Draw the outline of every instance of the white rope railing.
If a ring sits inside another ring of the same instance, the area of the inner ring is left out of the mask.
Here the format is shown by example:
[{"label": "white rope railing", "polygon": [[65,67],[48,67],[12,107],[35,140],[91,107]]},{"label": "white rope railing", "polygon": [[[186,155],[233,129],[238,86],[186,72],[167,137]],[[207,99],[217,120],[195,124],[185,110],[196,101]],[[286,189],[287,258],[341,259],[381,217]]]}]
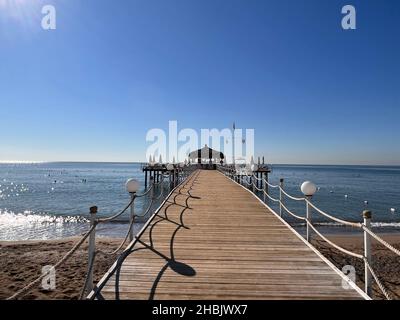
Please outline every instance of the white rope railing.
[{"label": "white rope railing", "polygon": [[319,213],[324,216],[332,220],[341,224],[357,228],[362,228],[362,223],[357,223],[344,220],[340,219],[328,214],[317,207],[310,201],[307,199],[305,199],[306,203],[309,205]]},{"label": "white rope railing", "polygon": [[279,201],[281,200],[277,200],[281,203],[280,204],[285,211],[294,217],[298,219],[303,221],[307,221],[307,219],[303,217],[299,216],[295,214],[287,208],[284,204]]},{"label": "white rope railing", "polygon": [[270,194],[269,196],[269,192],[268,194],[264,189],[263,192],[271,201],[276,202],[280,202],[280,200],[278,199],[273,198]]},{"label": "white rope railing", "polygon": [[[319,208],[308,199],[303,197],[295,197],[291,195],[283,189],[282,185],[274,185],[270,183],[265,179],[256,177],[254,173],[251,175],[246,174],[240,175],[246,179],[239,179],[239,183],[242,181],[248,185],[253,187],[253,192],[258,191],[262,191],[265,196],[272,201],[279,203],[280,208],[281,208],[290,215],[299,220],[306,222],[306,226],[310,228],[322,239],[327,243],[336,249],[350,256],[363,260],[365,263],[366,291],[370,291],[372,288],[367,288],[368,276],[368,271],[370,272],[373,278],[384,295],[386,299],[391,300],[391,298],[384,286],[377,276],[370,264],[369,260],[371,256],[370,251],[366,256],[348,250],[336,244],[322,234],[312,223],[308,218],[302,217],[294,213],[290,210],[287,207],[283,202],[281,197],[277,199],[273,197],[263,188],[258,188],[256,182],[259,181],[272,188],[279,188],[280,193],[286,196],[286,197],[295,201],[304,201],[307,206],[307,213],[310,207],[323,216],[340,224],[363,230],[365,234],[369,235],[385,247],[398,256],[400,256],[400,250],[394,247],[386,241],[370,230],[370,226],[365,224],[369,221],[364,217],[364,223],[348,221],[338,218],[327,213]],[[234,179],[235,175],[235,171],[231,169],[227,175],[227,171],[221,171],[226,175]],[[307,235],[309,232],[307,228]],[[250,178],[251,182],[248,181]]]},{"label": "white rope railing", "polygon": [[283,188],[279,186],[280,191],[286,196],[291,199],[295,201],[304,201],[307,199],[303,198],[297,197],[292,196],[286,192]]},{"label": "white rope railing", "polygon": [[311,227],[316,234],[326,242],[338,250],[346,254],[360,259],[364,259],[364,256],[350,251],[334,243],[323,235],[317,230],[313,224],[306,219],[306,223]]},{"label": "white rope railing", "polygon": [[50,273],[52,269],[55,269],[61,265],[73,255],[89,236],[92,233],[96,227],[97,226],[93,225],[72,248],[72,249],[65,254],[62,259],[61,259],[51,268],[46,272],[45,272],[40,276],[25,286],[7,299],[8,300],[15,300],[28,293],[29,290],[31,289],[43,279]]},{"label": "white rope railing", "polygon": [[394,253],[399,256],[400,256],[400,251],[394,247],[377,235],[363,225],[362,224],[361,228],[376,240],[379,242]]},{"label": "white rope railing", "polygon": [[254,183],[248,181],[249,177],[248,179],[248,176],[245,176],[245,183],[250,186],[251,185]]},{"label": "white rope railing", "polygon": [[278,188],[281,186],[277,185],[274,185],[270,183],[265,179],[263,179],[263,182],[267,185],[272,188]]},{"label": "white rope railing", "polygon": [[97,219],[97,223],[102,223],[109,222],[116,219],[117,218],[126,212],[127,209],[131,206],[135,199],[136,198],[132,198],[128,204],[128,205],[125,206],[123,210],[116,214],[105,218],[101,218]]},{"label": "white rope railing", "polygon": [[256,184],[253,182],[253,188],[254,186],[255,190],[260,191],[264,191],[263,188],[258,188]]},{"label": "white rope railing", "polygon": [[384,295],[387,300],[392,300],[391,296],[388,293],[386,289],[383,285],[380,280],[377,276],[375,272],[367,260],[367,259],[364,258],[364,261],[367,268],[371,274],[381,291]]},{"label": "white rope railing", "polygon": [[[81,299],[85,294],[85,292],[90,291],[93,285],[91,282],[95,256],[100,253],[106,255],[115,255],[121,250],[127,241],[132,231],[132,228],[136,217],[145,216],[150,211],[155,200],[159,199],[160,197],[155,198],[153,193],[155,185],[161,185],[161,195],[165,192],[162,184],[164,180],[162,175],[161,181],[157,182],[153,181],[150,187],[143,193],[138,195],[136,194],[132,196],[130,202],[118,213],[108,217],[95,219],[95,216],[97,212],[97,207],[91,207],[91,213],[92,215],[90,228],[87,232],[83,234],[81,238],[54,266],[26,285],[6,300],[15,300],[24,296],[36,285],[49,274],[52,270],[57,268],[67,261],[82,245],[89,237],[89,260],[88,269],[84,284],[80,296]],[[112,252],[105,252],[101,250],[96,250],[91,247],[91,240],[94,240],[95,232],[98,225],[104,223],[114,220],[126,212],[129,207],[133,207],[135,199],[141,197],[145,196],[151,192],[152,194],[150,204],[143,215],[139,215],[135,214],[131,216],[128,232],[127,232],[120,245]],[[189,177],[191,172],[187,172],[183,168],[177,172],[183,175],[182,181]]]}]

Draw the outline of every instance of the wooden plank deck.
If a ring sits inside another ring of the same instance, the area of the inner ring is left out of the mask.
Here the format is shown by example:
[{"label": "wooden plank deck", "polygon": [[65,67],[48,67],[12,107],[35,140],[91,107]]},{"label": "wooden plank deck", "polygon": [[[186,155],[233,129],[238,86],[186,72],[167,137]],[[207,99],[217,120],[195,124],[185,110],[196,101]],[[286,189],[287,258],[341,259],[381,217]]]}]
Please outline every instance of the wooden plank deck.
[{"label": "wooden plank deck", "polygon": [[[354,289],[347,290],[342,287],[342,277],[302,240],[283,222],[249,192],[216,171],[207,171],[199,170],[174,192],[145,230],[135,248],[139,250],[130,254],[122,265],[119,281],[118,295],[120,299],[304,299],[362,299],[361,293]],[[100,294],[106,299],[116,299],[115,273],[106,283]]]}]

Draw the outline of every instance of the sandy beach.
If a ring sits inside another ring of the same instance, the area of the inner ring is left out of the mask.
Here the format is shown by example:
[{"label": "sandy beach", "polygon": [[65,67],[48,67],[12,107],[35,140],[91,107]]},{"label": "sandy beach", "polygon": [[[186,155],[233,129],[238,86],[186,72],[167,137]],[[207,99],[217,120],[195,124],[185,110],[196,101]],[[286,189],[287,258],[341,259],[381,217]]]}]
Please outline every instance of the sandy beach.
[{"label": "sandy beach", "polygon": [[[382,245],[372,239],[373,267],[377,275],[393,299],[400,299],[400,270],[399,257]],[[319,251],[341,270],[346,265],[351,265],[355,267],[356,273],[356,282],[359,287],[364,288],[364,264],[361,260],[348,256],[334,248],[322,240],[315,239],[312,243]],[[361,233],[360,235],[334,235],[328,236],[328,239],[344,248],[357,253],[363,254],[363,237]],[[387,235],[377,234],[396,248],[400,248],[400,235],[392,234],[385,234]],[[375,282],[373,288],[373,299],[386,299]]]},{"label": "sandy beach", "polygon": [[[40,276],[42,267],[46,265],[52,265],[62,258],[65,253],[69,251],[77,240],[77,238],[69,238],[60,240],[38,241],[0,242],[0,288],[0,299],[6,299],[30,282]],[[72,257],[56,270],[56,290],[52,291],[48,291],[41,289],[39,285],[29,292],[23,299],[38,299],[42,300],[53,299],[78,299],[80,295],[82,287],[84,283],[87,270],[87,243],[84,243]],[[100,253],[96,255],[96,261],[94,271],[94,279],[96,283],[113,263],[116,257],[106,256]],[[97,248],[106,252],[112,252],[121,243],[121,239],[109,238],[98,238],[96,244]]]},{"label": "sandy beach", "polygon": [[[5,299],[39,276],[42,266],[56,263],[72,246],[75,242],[76,238],[67,238],[69,239],[46,241],[4,242],[0,242],[0,289],[0,299]],[[87,269],[87,245],[83,245],[70,260],[57,270],[56,291],[45,291],[38,286],[29,292],[23,299],[78,299],[85,277]],[[373,241],[373,266],[381,280],[391,295],[393,299],[400,299],[400,265],[396,256],[379,244]],[[359,286],[363,288],[364,280],[364,267],[361,261],[344,255],[316,238],[312,243],[340,269],[345,265],[354,265],[357,274],[356,281]],[[351,251],[361,253],[363,249],[362,235],[333,235],[328,238]],[[97,282],[111,265],[115,258],[97,254],[94,272],[94,278]],[[97,248],[106,251],[111,251],[119,245],[121,239],[101,238],[97,240]],[[394,235],[384,235],[383,238],[400,249],[400,236]],[[375,283],[373,296],[375,300],[384,298]]]}]

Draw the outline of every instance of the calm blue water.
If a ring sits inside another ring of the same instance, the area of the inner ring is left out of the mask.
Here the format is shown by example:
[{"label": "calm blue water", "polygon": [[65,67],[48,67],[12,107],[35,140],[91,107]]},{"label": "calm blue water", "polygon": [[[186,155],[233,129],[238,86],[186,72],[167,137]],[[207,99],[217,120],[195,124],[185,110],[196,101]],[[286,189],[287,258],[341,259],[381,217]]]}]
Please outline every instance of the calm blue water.
[{"label": "calm blue water", "polygon": [[[322,210],[332,215],[352,221],[362,221],[362,211],[368,209],[373,212],[373,226],[388,227],[400,227],[400,167],[396,166],[391,167],[387,166],[306,166],[280,165],[274,166],[270,178],[270,183],[279,185],[279,178],[284,178],[284,188],[290,194],[298,197],[302,197],[300,186],[302,182],[309,180],[315,183],[319,189],[311,200]],[[305,205],[287,198],[286,203],[289,209],[304,216],[305,212]],[[313,213],[313,221],[326,222],[327,220],[317,213]],[[278,192],[271,188],[271,193],[274,197],[278,197]],[[396,210],[393,214],[392,208]],[[294,220],[289,218],[290,222]]]},{"label": "calm blue water", "polygon": [[[115,213],[129,202],[129,196],[125,189],[125,181],[129,178],[137,178],[144,188],[144,178],[140,164],[112,163],[42,163],[38,164],[0,164],[0,240],[50,239],[76,235],[86,230],[89,207],[95,205],[99,207],[99,216],[107,216]],[[301,196],[300,185],[304,180],[311,180],[320,188],[313,200],[322,209],[339,217],[355,221],[361,221],[361,213],[365,208],[364,200],[368,200],[368,208],[372,210],[374,225],[396,227],[400,226],[400,167],[329,166],[307,166],[275,165],[269,181],[276,185],[281,177],[285,178],[285,187],[290,194]],[[127,214],[116,223],[103,226],[100,231],[100,235],[120,237],[124,235],[128,218]],[[293,201],[287,200],[288,207],[297,213],[304,214],[305,207]],[[148,203],[148,197],[136,201],[136,212],[142,212]],[[323,218],[315,214],[314,221],[324,222]],[[139,223],[135,226],[138,230],[143,225]],[[396,209],[395,213],[391,213],[391,208]]]},{"label": "calm blue water", "polygon": [[[135,178],[140,181],[143,192],[144,186],[144,178],[140,164],[108,163],[39,163],[37,164],[0,164],[0,240],[46,239],[72,236],[83,232],[87,229],[89,208],[94,205],[98,206],[99,216],[109,216],[116,213],[130,202],[130,198],[125,188],[126,179]],[[115,223],[100,226],[100,234],[107,236],[123,236],[126,229],[126,224],[129,219],[129,210]],[[148,204],[148,196],[135,200],[135,209],[137,213],[142,213]],[[141,228],[140,222],[135,228]],[[159,203],[155,202],[155,209]],[[170,188],[166,186],[166,191]]]}]

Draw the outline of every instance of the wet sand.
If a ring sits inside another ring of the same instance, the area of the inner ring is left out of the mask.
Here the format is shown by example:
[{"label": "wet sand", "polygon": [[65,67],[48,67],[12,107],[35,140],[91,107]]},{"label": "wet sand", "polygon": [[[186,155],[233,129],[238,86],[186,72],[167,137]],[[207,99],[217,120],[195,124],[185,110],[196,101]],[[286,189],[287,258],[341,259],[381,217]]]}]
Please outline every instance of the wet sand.
[{"label": "wet sand", "polygon": [[[0,299],[5,299],[20,289],[40,275],[42,266],[54,264],[72,247],[77,239],[69,238],[61,240],[14,242],[0,242]],[[65,264],[56,270],[56,290],[48,291],[41,289],[39,285],[31,290],[23,299],[78,299],[84,282],[87,270],[87,244],[84,244]],[[394,299],[400,299],[400,258],[373,240],[373,266],[377,274]],[[364,266],[362,261],[345,255],[320,240],[314,239],[313,244],[341,270],[344,265],[353,265],[356,270],[356,282],[360,287],[364,288]],[[359,253],[363,252],[363,236],[359,235],[330,235],[329,239],[349,250]],[[96,283],[114,262],[115,258],[98,253],[94,270],[94,279]],[[118,247],[121,239],[99,238],[97,242],[97,248],[109,252]],[[392,235],[386,235],[382,237],[396,247],[400,249],[400,236]],[[374,284],[373,299],[384,299],[378,287]]]},{"label": "wet sand", "polygon": [[[372,240],[372,266],[376,274],[393,299],[400,300],[400,257],[393,253],[388,249],[374,240]],[[311,242],[318,250],[341,270],[346,265],[351,265],[355,267],[356,273],[356,281],[357,285],[364,289],[364,263],[359,259],[347,255],[339,251],[328,244],[324,241],[316,239]],[[361,233],[358,235],[331,235],[327,238],[336,244],[350,251],[361,254],[363,253],[363,236]],[[385,240],[396,248],[400,250],[400,235],[391,234],[379,235]],[[372,299],[386,299],[374,281]]]},{"label": "wet sand", "polygon": [[[0,242],[0,299],[5,299],[12,295],[27,284],[41,275],[42,266],[53,265],[63,257],[72,247],[76,242],[78,238],[68,238],[62,240],[36,241]],[[61,266],[56,269],[56,289],[52,291],[43,290],[40,283],[25,295],[22,299],[38,299],[42,300],[53,299],[78,299],[80,295],[85,279],[87,271],[88,247],[86,241],[78,250],[74,255]],[[96,255],[96,261],[94,269],[94,278],[95,282],[99,281],[115,260],[116,256],[106,256],[100,253]],[[99,238],[95,240],[97,248],[106,252],[110,252],[116,249],[121,242],[121,239],[109,238]]]}]

